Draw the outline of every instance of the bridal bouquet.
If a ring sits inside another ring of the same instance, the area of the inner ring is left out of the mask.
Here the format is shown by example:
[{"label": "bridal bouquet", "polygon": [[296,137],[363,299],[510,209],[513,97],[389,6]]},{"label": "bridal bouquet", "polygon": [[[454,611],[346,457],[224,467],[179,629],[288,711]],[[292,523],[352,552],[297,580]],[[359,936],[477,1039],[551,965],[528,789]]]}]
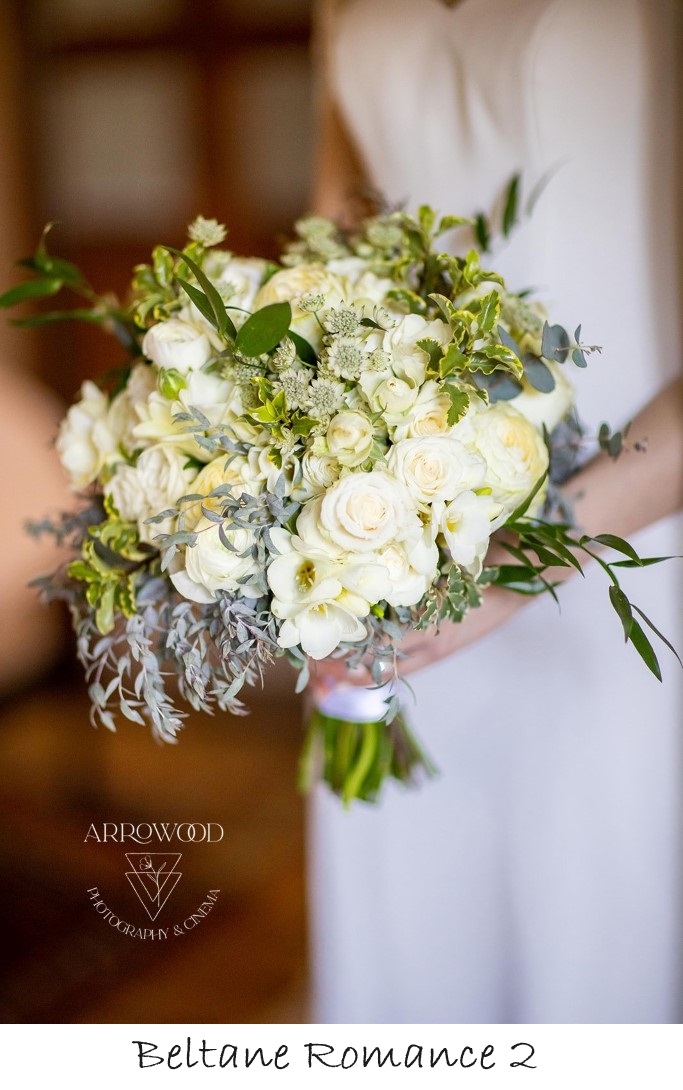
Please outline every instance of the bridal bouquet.
[{"label": "bridal bouquet", "polygon": [[[500,275],[482,268],[477,251],[460,258],[440,251],[434,240],[464,221],[423,207],[416,217],[400,212],[371,217],[353,234],[318,216],[302,219],[279,265],[222,250],[224,227],[199,216],[183,250],[157,246],[151,264],[137,267],[128,305],[97,295],[74,266],[48,254],[44,238],[28,265],[35,277],[0,297],[0,306],[72,288],[86,305],[30,319],[33,323],[72,316],[98,322],[118,335],[133,357],[111,390],[88,380],[61,426],[56,447],[80,500],[78,510],[33,528],[51,532],[75,550],[74,560],[40,583],[47,597],[68,601],[89,686],[93,721],[114,730],[113,709],[173,741],[185,714],[176,707],[175,692],[193,708],[243,713],[242,688],[264,680],[264,667],[282,655],[300,671],[298,689],[306,686],[310,661],[335,656],[369,664],[377,688],[369,693],[372,712],[358,711],[343,684],[314,713],[305,753],[304,778],[321,777],[346,799],[375,797],[385,776],[406,780],[428,764],[400,714],[397,686],[404,633],[462,619],[492,583],[527,594],[554,589],[545,571],[555,565],[581,567],[576,552],[593,553],[593,540],[618,552],[616,561],[599,560],[610,579],[610,599],[634,648],[657,673],[655,653],[618,581],[616,568],[643,563],[627,543],[615,537],[574,538],[567,513],[558,508],[554,481],[566,474],[578,437],[567,366],[585,367],[588,348],[547,319],[541,306],[507,290]],[[511,563],[493,568],[485,564],[491,534],[503,528]],[[601,440],[616,454],[621,437],[604,433]]]}]

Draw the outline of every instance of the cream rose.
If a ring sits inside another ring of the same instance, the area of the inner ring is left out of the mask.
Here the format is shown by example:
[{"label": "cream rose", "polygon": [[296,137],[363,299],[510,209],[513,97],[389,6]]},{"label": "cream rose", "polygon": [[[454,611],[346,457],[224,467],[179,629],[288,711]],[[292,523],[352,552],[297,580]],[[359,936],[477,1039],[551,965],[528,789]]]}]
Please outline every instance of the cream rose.
[{"label": "cream rose", "polygon": [[306,451],[301,459],[302,476],[300,480],[292,491],[292,496],[301,502],[323,494],[339,478],[340,468],[339,461],[328,452],[325,440],[321,440],[324,449],[318,451],[315,447]]},{"label": "cream rose", "polygon": [[440,435],[431,437],[404,439],[392,447],[388,457],[388,466],[397,479],[403,482],[416,502],[423,506],[438,501],[450,501],[462,491],[479,487],[483,483],[486,469],[482,458],[468,449],[456,439],[447,436]]},{"label": "cream rose", "polygon": [[161,369],[174,369],[182,374],[201,368],[215,353],[206,331],[194,324],[178,318],[171,318],[157,323],[148,330],[142,341],[142,352]]},{"label": "cream rose", "polygon": [[245,597],[258,597],[258,592],[239,581],[256,573],[257,567],[250,552],[254,544],[254,534],[246,528],[232,528],[224,521],[222,530],[235,552],[225,547],[219,535],[219,525],[203,517],[196,526],[197,540],[194,546],[188,546],[184,555],[185,568],[170,573],[173,584],[182,596],[192,601],[209,604],[214,601],[217,593],[221,591],[240,594]]},{"label": "cream rose", "polygon": [[[492,498],[503,506],[505,512],[509,513],[525,499],[548,468],[548,451],[538,430],[508,402],[498,402],[482,412],[477,413],[472,420],[473,434],[473,449],[486,461],[485,485],[490,488]],[[537,505],[542,502],[539,494]]]},{"label": "cream rose", "polygon": [[421,523],[415,506],[408,491],[402,483],[383,471],[375,470],[368,473],[356,472],[341,478],[323,497],[320,504],[320,529],[338,548],[353,553],[366,553],[378,551],[392,540],[401,541],[421,531]]},{"label": "cream rose", "polygon": [[341,465],[348,467],[355,467],[361,464],[369,457],[372,449],[374,437],[374,428],[367,416],[361,413],[349,410],[340,412],[332,418],[328,426],[326,439],[329,452]]}]

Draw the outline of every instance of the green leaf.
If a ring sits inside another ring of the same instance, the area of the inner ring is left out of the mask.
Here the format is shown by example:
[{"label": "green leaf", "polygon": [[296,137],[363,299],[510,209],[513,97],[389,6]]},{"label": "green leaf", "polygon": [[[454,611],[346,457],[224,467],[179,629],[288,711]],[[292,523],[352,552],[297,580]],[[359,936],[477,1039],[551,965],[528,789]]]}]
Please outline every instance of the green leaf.
[{"label": "green leaf", "polygon": [[505,525],[513,524],[524,516],[536,496],[542,487],[548,475],[548,470],[541,476],[528,496],[512,513]]},{"label": "green leaf", "polygon": [[497,327],[497,331],[500,342],[516,356],[520,362],[523,362],[523,357],[521,349],[515,340],[505,328],[500,323]]},{"label": "green leaf", "polygon": [[647,625],[667,647],[671,651],[678,661],[681,666],[683,666],[683,661],[674,647],[668,639],[658,630],[654,624],[641,609],[632,603],[632,609],[635,610]]},{"label": "green leaf", "polygon": [[110,315],[104,312],[85,308],[75,308],[67,311],[56,311],[24,318],[12,319],[10,323],[18,327],[32,328],[70,320],[80,320],[96,324],[100,324],[111,319]]},{"label": "green leaf", "polygon": [[634,622],[630,604],[628,598],[618,586],[612,584],[609,587],[609,595],[610,601],[613,607],[620,619],[624,630],[625,642],[629,639]]},{"label": "green leaf", "polygon": [[26,300],[47,297],[55,294],[63,287],[63,280],[59,278],[41,278],[33,280],[26,281],[10,289],[0,296],[0,307],[11,307]]},{"label": "green leaf", "polygon": [[610,563],[611,567],[630,569],[649,566],[673,559],[679,559],[682,557],[675,555],[666,556],[641,558],[636,562],[631,560],[614,561]]},{"label": "green leaf", "polygon": [[440,220],[434,237],[437,237],[443,233],[458,227],[472,224],[471,218],[452,215],[444,215]]},{"label": "green leaf", "polygon": [[440,363],[444,354],[443,346],[438,342],[431,338],[423,338],[416,342],[418,347],[425,351],[429,357],[429,362],[428,369],[438,374]]},{"label": "green leaf", "polygon": [[235,343],[237,349],[249,357],[257,357],[275,348],[287,334],[291,320],[292,314],[289,302],[280,302],[268,305],[252,314],[246,321],[237,334]]},{"label": "green leaf", "polygon": [[640,557],[632,546],[622,538],[612,534],[601,534],[594,537],[585,537],[580,540],[580,544],[587,542],[592,540],[622,553],[628,557],[639,567],[642,563]]},{"label": "green leaf", "polygon": [[215,314],[207,295],[198,288],[192,285],[178,275],[175,280],[178,282],[205,319],[216,327],[216,321]]},{"label": "green leaf", "polygon": [[480,330],[484,332],[490,332],[498,320],[500,312],[500,296],[497,290],[494,290],[479,301],[479,308],[477,312],[477,319]]},{"label": "green leaf", "polygon": [[480,389],[488,391],[490,403],[503,400],[512,400],[522,392],[522,385],[511,375],[495,370],[491,375],[477,375],[475,380]]},{"label": "green leaf", "polygon": [[446,388],[449,395],[451,402],[448,412],[448,422],[449,426],[455,425],[467,412],[469,405],[469,394],[451,383],[447,383]]},{"label": "green leaf", "polygon": [[455,370],[462,371],[467,365],[467,358],[459,349],[455,343],[451,343],[440,360],[438,365],[440,377],[444,378]]},{"label": "green leaf", "polygon": [[572,351],[572,360],[577,367],[583,368],[587,367],[587,362],[584,354],[582,350],[578,347]]},{"label": "green leaf", "polygon": [[227,335],[233,339],[236,337],[236,330],[233,322],[227,313],[225,306],[218,291],[205,274],[199,265],[185,253],[172,247],[165,247],[168,251],[181,259],[193,273],[204,292],[210,304],[212,315],[207,318],[215,327],[221,335]]},{"label": "green leaf", "polygon": [[634,618],[629,637],[630,641],[648,668],[661,683],[662,678],[661,671],[657,657],[651,643],[645,634],[642,628]]},{"label": "green leaf", "polygon": [[482,252],[487,252],[489,248],[491,239],[490,232],[487,220],[483,213],[478,213],[475,219],[474,226],[474,233],[478,244]]},{"label": "green leaf", "polygon": [[286,334],[292,341],[295,345],[298,357],[304,362],[312,365],[317,362],[317,357],[314,349],[307,340],[302,337],[290,328]]},{"label": "green leaf", "polygon": [[532,387],[542,393],[549,393],[553,391],[556,385],[554,376],[546,364],[540,358],[530,353],[524,355],[523,361],[525,376]]},{"label": "green leaf", "polygon": [[518,209],[519,193],[520,173],[513,176],[507,189],[502,221],[502,230],[505,238],[509,235],[518,218]]}]

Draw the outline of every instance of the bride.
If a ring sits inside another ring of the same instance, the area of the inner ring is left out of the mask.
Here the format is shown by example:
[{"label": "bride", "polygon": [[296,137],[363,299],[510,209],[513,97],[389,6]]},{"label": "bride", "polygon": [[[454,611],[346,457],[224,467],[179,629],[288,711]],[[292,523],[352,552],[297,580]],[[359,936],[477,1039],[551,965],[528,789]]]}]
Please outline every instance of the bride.
[{"label": "bride", "polygon": [[[527,604],[507,591],[495,590],[461,627],[408,640],[415,703],[406,710],[442,775],[414,792],[389,787],[379,807],[358,804],[350,814],[322,789],[310,805],[310,863],[315,1020],[326,1022],[674,1022],[680,1019],[681,891],[681,742],[683,675],[673,658],[665,662],[661,687],[622,642],[602,584],[591,571],[561,589],[562,617],[549,597]],[[429,203],[441,211],[468,215],[493,208],[510,175],[521,170],[526,192],[548,177],[534,210],[495,251],[492,262],[513,289],[532,288],[572,330],[581,321],[585,337],[605,346],[576,381],[580,414],[588,426],[632,420],[630,447],[615,464],[597,456],[566,486],[583,529],[631,535],[642,556],[680,553],[683,494],[683,399],[677,338],[680,296],[675,247],[675,0],[459,0],[344,0],[328,5],[321,20],[322,124],[314,203],[318,211],[338,218],[363,179],[392,203]],[[681,567],[673,561],[639,572],[632,594],[681,649]]]}]

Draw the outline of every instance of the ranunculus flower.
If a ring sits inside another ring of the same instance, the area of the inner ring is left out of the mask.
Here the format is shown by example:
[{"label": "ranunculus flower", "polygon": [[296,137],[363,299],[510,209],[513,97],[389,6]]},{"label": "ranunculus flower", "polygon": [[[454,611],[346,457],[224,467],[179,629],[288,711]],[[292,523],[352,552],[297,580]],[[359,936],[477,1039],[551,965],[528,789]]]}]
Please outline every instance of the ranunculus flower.
[{"label": "ranunculus flower", "polygon": [[424,506],[440,500],[448,502],[464,490],[478,487],[483,483],[485,475],[485,464],[480,456],[470,451],[456,439],[441,434],[433,437],[405,439],[391,447],[387,462],[392,473],[404,483],[417,503]]},{"label": "ranunculus flower", "polygon": [[243,585],[240,580],[257,572],[257,567],[251,555],[254,539],[252,531],[245,528],[231,528],[227,523],[223,523],[223,532],[235,551],[225,547],[220,538],[219,525],[203,517],[196,526],[197,539],[195,545],[185,549],[184,566],[170,573],[171,580],[180,594],[187,599],[201,603],[210,603],[214,601],[217,593],[223,591],[240,594],[245,597],[257,597],[258,593],[248,586]]},{"label": "ranunculus flower", "polygon": [[171,318],[157,323],[146,332],[142,342],[142,352],[160,368],[176,370],[182,374],[201,368],[215,353],[207,332],[197,325],[178,318]]},{"label": "ranunculus flower", "polygon": [[112,426],[109,414],[109,398],[92,381],[85,381],[81,388],[81,399],[70,408],[60,427],[56,447],[61,461],[71,479],[71,487],[76,490],[84,488],[95,480],[105,465],[120,458],[118,436]]},{"label": "ranunculus flower", "polygon": [[151,544],[158,534],[174,532],[176,520],[169,518],[162,523],[146,524],[146,519],[176,505],[177,500],[188,491],[188,486],[196,476],[196,469],[187,466],[187,457],[177,449],[161,444],[146,449],[140,455],[134,466],[119,465],[105,488],[105,492],[110,495],[122,518],[132,521],[138,521],[138,530],[141,541]]}]

